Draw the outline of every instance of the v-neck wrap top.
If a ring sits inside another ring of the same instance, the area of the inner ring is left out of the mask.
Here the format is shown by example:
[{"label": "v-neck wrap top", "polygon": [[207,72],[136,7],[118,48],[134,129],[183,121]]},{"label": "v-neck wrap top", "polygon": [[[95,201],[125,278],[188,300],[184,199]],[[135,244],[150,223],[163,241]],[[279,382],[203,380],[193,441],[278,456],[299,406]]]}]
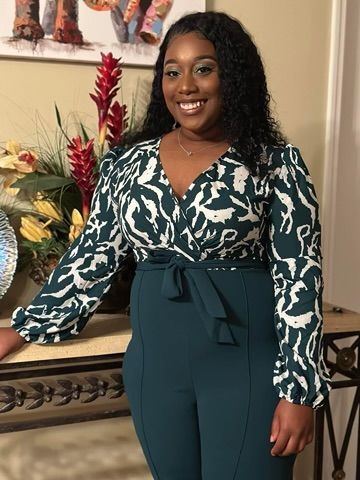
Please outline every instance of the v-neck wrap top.
[{"label": "v-neck wrap top", "polygon": [[[177,198],[161,164],[159,153],[160,137],[126,149],[118,147],[108,152],[101,163],[100,177],[92,202],[91,212],[83,233],[73,242],[41,290],[26,309],[19,307],[13,314],[12,325],[26,340],[39,343],[57,342],[79,333],[98,306],[126,256],[132,251],[140,269],[152,261],[154,265],[169,263],[161,292],[171,298],[180,294],[179,271],[186,270],[194,282],[199,281],[204,292],[211,287],[204,276],[207,268],[233,268],[247,264],[268,269],[273,279],[275,304],[274,325],[279,344],[279,352],[274,366],[273,383],[280,397],[292,402],[318,408],[330,391],[330,377],[323,358],[322,288],[320,230],[317,199],[311,179],[298,149],[290,145],[284,147],[263,147],[267,160],[265,174],[260,177],[251,174],[233,146],[196,178],[181,199]],[[208,290],[208,296],[202,301],[207,330],[214,341],[232,341],[222,317],[222,307]]]}]

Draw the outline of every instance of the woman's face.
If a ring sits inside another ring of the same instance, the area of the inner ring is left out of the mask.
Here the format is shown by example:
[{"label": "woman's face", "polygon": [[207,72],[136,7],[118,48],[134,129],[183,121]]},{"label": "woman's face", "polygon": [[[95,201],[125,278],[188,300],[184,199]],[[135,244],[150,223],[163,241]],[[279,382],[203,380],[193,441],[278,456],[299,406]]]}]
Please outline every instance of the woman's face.
[{"label": "woman's face", "polygon": [[174,118],[181,126],[183,130],[190,134],[203,135],[216,135],[222,131],[221,120],[221,103],[220,83],[217,58],[214,46],[209,40],[203,38],[196,32],[175,37],[169,44],[164,61],[164,70],[162,84],[163,93],[167,107]]}]

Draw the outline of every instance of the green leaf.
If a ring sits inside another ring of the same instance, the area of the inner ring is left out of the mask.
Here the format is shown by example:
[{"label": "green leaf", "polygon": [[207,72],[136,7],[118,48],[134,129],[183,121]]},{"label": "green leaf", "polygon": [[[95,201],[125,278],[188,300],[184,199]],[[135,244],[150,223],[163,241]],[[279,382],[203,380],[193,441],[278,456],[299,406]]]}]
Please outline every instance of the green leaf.
[{"label": "green leaf", "polygon": [[62,125],[62,122],[60,112],[55,102],[55,111],[56,115],[57,123],[61,131],[68,142],[70,143],[71,141],[67,134]]},{"label": "green leaf", "polygon": [[83,140],[86,144],[90,139],[90,138],[86,131],[86,130],[82,122],[80,122],[80,126],[82,134]]},{"label": "green leaf", "polygon": [[30,263],[33,258],[33,253],[31,249],[27,246],[21,245],[23,244],[18,244],[18,257],[16,269],[16,272],[19,272],[25,269]]},{"label": "green leaf", "polygon": [[22,240],[20,245],[25,248],[32,252],[36,252],[36,254],[45,257],[50,254],[54,254],[60,257],[64,254],[67,249],[69,245],[68,239],[66,242],[57,240],[54,238],[47,239],[43,238],[40,242],[32,242],[28,240]]},{"label": "green leaf", "polygon": [[17,188],[33,191],[51,190],[75,183],[73,179],[69,178],[46,174],[37,172],[33,172],[28,174],[24,177],[16,181],[13,186]]},{"label": "green leaf", "polygon": [[61,130],[62,128],[62,122],[60,113],[58,108],[55,102],[55,108],[57,123],[60,128]]}]

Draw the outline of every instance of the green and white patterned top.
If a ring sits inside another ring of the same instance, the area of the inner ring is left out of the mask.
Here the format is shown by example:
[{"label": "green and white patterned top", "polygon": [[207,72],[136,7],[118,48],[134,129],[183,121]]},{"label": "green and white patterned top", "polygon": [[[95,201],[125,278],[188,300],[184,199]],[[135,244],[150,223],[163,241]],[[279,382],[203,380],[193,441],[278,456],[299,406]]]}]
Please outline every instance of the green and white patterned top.
[{"label": "green and white patterned top", "polygon": [[196,178],[181,200],[177,199],[161,165],[159,154],[160,137],[125,150],[118,147],[109,151],[102,162],[100,179],[92,203],[92,210],[83,234],[74,241],[47,282],[28,308],[19,308],[13,313],[12,325],[26,340],[39,343],[57,342],[79,333],[99,304],[102,296],[108,291],[112,279],[126,256],[133,250],[136,261],[146,260],[152,250],[171,250],[191,261],[227,258],[234,259],[257,259],[267,262],[274,282],[275,305],[274,324],[279,343],[279,352],[274,367],[273,382],[280,396],[292,402],[318,407],[330,391],[330,379],[323,360],[322,343],[322,312],[321,299],[323,284],[321,270],[320,229],[316,196],[309,174],[298,150],[290,144],[284,148],[267,147],[264,151],[269,160],[266,174],[262,178],[251,175],[238,153],[232,147]]}]

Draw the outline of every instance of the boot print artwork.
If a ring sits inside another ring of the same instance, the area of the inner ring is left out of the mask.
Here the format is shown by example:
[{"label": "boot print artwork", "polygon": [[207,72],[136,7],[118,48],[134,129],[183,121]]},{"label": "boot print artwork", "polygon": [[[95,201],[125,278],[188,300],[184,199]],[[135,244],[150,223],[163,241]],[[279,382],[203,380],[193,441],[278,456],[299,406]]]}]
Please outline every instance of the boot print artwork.
[{"label": "boot print artwork", "polygon": [[172,5],[172,0],[153,0],[151,4],[146,12],[143,24],[140,33],[141,38],[147,43],[153,44],[157,44],[161,37],[162,29],[163,25],[163,21]]},{"label": "boot print artwork", "polygon": [[46,37],[50,37],[57,42],[82,46],[85,42],[78,23],[79,11],[79,2],[83,2],[86,6],[95,11],[102,12],[109,11],[116,38],[121,43],[129,43],[133,44],[146,43],[153,45],[159,43],[162,33],[164,20],[172,6],[174,0],[46,0],[41,22],[40,21],[40,0],[15,0],[15,18],[13,26],[13,38],[26,40],[35,43]]},{"label": "boot print artwork", "polygon": [[78,0],[47,0],[44,12],[43,26],[39,24],[40,10],[40,0],[15,0],[15,4],[16,10],[13,31],[14,38],[24,39],[29,41],[36,42],[46,35],[52,35],[54,40],[63,43],[68,43],[76,45],[83,45],[83,38],[78,26]]}]

